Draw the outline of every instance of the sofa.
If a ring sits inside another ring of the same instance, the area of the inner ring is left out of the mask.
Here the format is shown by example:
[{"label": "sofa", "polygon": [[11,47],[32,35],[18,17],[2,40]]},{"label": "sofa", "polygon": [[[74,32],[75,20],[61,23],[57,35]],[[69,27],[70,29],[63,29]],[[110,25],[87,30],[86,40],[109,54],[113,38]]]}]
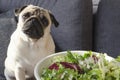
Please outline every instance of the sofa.
[{"label": "sofa", "polygon": [[85,50],[89,51],[89,50],[102,53],[106,53],[111,56],[114,57],[116,57],[120,55],[120,8],[120,0],[0,0],[0,80],[6,80],[4,76],[4,61],[6,57],[7,47],[9,43],[11,35],[16,28],[16,24],[17,25],[14,19],[14,10],[17,8],[19,8],[25,5],[31,4],[39,6],[50,10],[55,17],[58,21],[60,25],[56,29],[53,24],[51,28],[51,34],[53,37],[55,44],[56,48],[56,52],[64,51],[69,50]]}]

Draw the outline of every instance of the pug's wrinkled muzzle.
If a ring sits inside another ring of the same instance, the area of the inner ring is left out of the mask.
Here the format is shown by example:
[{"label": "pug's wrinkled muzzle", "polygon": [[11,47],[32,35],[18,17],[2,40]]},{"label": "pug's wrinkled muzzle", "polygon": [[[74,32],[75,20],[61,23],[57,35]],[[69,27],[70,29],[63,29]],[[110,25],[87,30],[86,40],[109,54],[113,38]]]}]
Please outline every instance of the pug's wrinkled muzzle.
[{"label": "pug's wrinkled muzzle", "polygon": [[22,29],[25,34],[29,36],[29,37],[33,39],[37,39],[41,38],[44,34],[44,31],[42,25],[38,19],[36,18],[30,18],[24,25],[23,29]]}]

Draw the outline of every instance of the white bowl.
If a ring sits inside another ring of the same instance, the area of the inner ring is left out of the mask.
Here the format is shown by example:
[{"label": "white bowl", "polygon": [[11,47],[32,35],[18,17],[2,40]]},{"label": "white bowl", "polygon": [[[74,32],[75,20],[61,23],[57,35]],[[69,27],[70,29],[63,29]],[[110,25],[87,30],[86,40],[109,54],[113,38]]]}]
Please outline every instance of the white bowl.
[{"label": "white bowl", "polygon": [[[65,56],[67,52],[68,51],[63,51],[65,52],[61,52],[50,55],[46,57],[37,63],[36,67],[35,65],[34,73],[36,80],[41,80],[40,77],[41,72],[42,74],[43,69],[48,68],[48,66],[50,66],[53,62],[55,57],[60,56]],[[73,53],[77,53],[81,55],[82,55],[88,51],[70,51]],[[109,61],[113,59],[113,58],[109,56],[105,56],[108,61],[109,59]],[[96,52],[91,52],[97,54],[99,53]]]}]

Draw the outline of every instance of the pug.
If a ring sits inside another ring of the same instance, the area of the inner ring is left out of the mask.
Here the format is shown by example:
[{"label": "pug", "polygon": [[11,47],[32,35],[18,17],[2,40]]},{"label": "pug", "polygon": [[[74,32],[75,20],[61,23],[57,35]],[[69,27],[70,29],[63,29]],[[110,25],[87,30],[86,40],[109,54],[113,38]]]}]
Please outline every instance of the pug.
[{"label": "pug", "polygon": [[5,60],[5,71],[4,69],[5,76],[7,80],[25,80],[29,78],[34,77],[34,68],[37,62],[44,58],[45,57],[49,55],[54,53],[55,51],[55,47],[54,42],[50,33],[50,29],[52,24],[53,24],[57,27],[59,24],[55,18],[51,13],[50,11],[41,7],[36,6],[32,5],[28,5],[21,8],[15,10],[15,15],[17,23],[17,27],[13,34],[11,35],[11,39],[9,44],[7,52],[7,56]]}]

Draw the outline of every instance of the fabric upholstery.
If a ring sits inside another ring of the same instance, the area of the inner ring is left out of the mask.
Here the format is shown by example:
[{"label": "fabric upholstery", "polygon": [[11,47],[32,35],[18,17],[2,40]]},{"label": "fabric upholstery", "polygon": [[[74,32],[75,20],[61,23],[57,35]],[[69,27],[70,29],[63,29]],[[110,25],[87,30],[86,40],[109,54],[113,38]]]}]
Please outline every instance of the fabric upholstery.
[{"label": "fabric upholstery", "polygon": [[33,4],[34,5],[42,6],[42,7],[50,9],[52,7],[53,7],[58,0],[21,0],[23,1],[19,0],[0,0],[0,12],[5,12],[10,10],[11,9],[15,9],[21,7],[25,5]]},{"label": "fabric upholstery", "polygon": [[120,0],[101,0],[100,5],[99,3],[98,11],[96,15],[96,19],[95,22],[96,20],[95,24],[96,22],[94,29],[94,49],[95,51],[104,52],[108,53],[109,55],[115,57],[119,55],[120,55]]},{"label": "fabric upholstery", "polygon": [[14,26],[15,24],[14,25],[14,20],[10,18],[3,18],[1,19],[0,20],[0,80],[4,80],[4,74],[3,76],[4,70],[4,61],[6,57],[7,50],[8,44],[10,40],[10,36],[16,27]]},{"label": "fabric upholstery", "polygon": [[37,4],[39,0],[21,0],[23,1],[19,0],[0,0],[0,12],[5,12],[11,9],[19,8],[20,7],[28,4],[32,4],[36,5]]},{"label": "fabric upholstery", "polygon": [[56,43],[56,45],[58,49],[57,49],[58,51],[71,50],[91,50],[92,48],[92,4],[90,0],[69,0],[69,3],[68,0],[58,0],[56,3],[56,4],[51,11],[52,11],[58,21],[60,25],[58,28],[53,27],[52,30],[52,34],[54,39]]}]

